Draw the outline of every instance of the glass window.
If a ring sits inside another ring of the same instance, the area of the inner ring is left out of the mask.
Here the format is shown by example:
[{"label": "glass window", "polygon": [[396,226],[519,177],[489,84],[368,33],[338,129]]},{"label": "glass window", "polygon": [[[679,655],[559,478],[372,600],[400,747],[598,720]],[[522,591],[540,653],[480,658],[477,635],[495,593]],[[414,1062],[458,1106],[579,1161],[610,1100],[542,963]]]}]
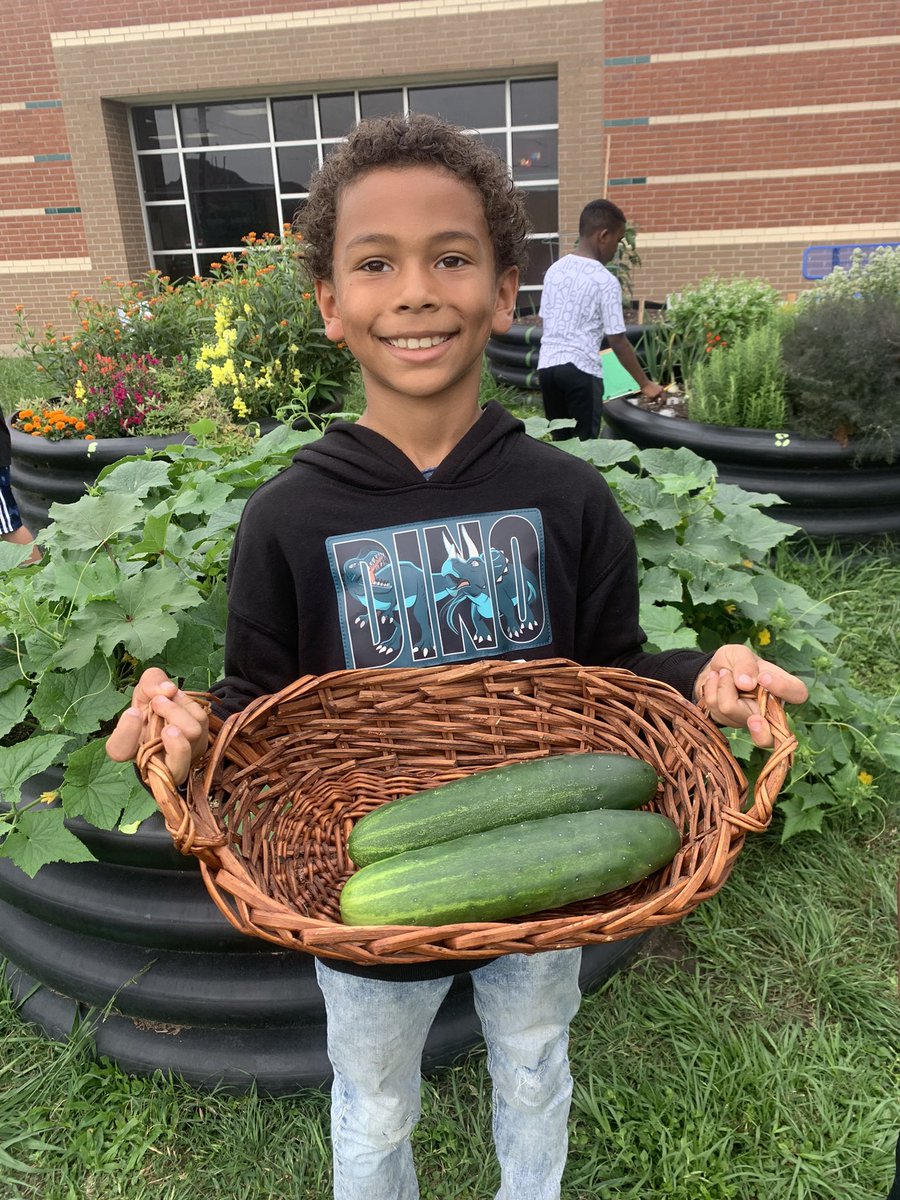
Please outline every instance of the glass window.
[{"label": "glass window", "polygon": [[440,115],[447,121],[473,129],[506,125],[505,87],[503,83],[494,82],[432,87],[409,88],[409,106],[411,111]]},{"label": "glass window", "polygon": [[511,122],[513,126],[557,124],[557,82],[554,78],[540,80],[514,80],[510,82]]},{"label": "glass window", "polygon": [[273,99],[272,104],[273,121],[276,141],[294,141],[315,140],[316,136],[314,101],[312,95],[285,99]]},{"label": "glass window", "polygon": [[141,107],[133,109],[133,123],[136,145],[139,150],[151,150],[175,148],[176,142],[174,119],[171,105],[156,107]]},{"label": "glass window", "polygon": [[279,182],[282,193],[308,192],[310,177],[319,165],[318,152],[316,145],[279,147],[277,151],[279,178]]},{"label": "glass window", "polygon": [[266,148],[217,151],[184,155],[185,170],[197,245],[215,247],[240,246],[241,240],[249,231],[277,231],[278,215],[270,149]]},{"label": "glass window", "polygon": [[361,117],[366,118],[390,115],[394,113],[400,113],[404,111],[404,103],[402,89],[368,92],[362,92],[359,97]]},{"label": "glass window", "polygon": [[354,92],[319,96],[319,111],[321,134],[322,138],[341,138],[346,136],[356,123],[356,109]]},{"label": "glass window", "polygon": [[189,254],[154,254],[153,259],[153,265],[160,270],[174,283],[190,278],[194,272],[193,256]]},{"label": "glass window", "polygon": [[523,190],[527,210],[535,233],[555,233],[558,229],[558,191],[555,187],[550,189],[536,188],[527,188]]},{"label": "glass window", "polygon": [[264,100],[245,102],[229,102],[178,106],[182,142],[184,146],[220,146],[251,143],[268,142],[269,134],[267,108]]},{"label": "glass window", "polygon": [[186,210],[183,205],[165,205],[161,206],[148,206],[147,215],[151,244],[154,249],[163,250],[190,248],[191,244]]},{"label": "glass window", "polygon": [[183,197],[183,190],[180,159],[177,154],[145,155],[139,161],[145,201],[156,201]]},{"label": "glass window", "polygon": [[544,275],[549,266],[559,257],[558,250],[558,239],[541,239],[537,238],[529,241],[528,246],[528,262],[521,284],[533,287],[538,287],[542,284]]},{"label": "glass window", "polygon": [[520,182],[526,183],[533,180],[558,179],[558,135],[556,129],[534,132],[512,134],[512,162],[514,178]]},{"label": "glass window", "polygon": [[304,207],[311,178],[318,164],[337,149],[358,118],[408,111],[436,113],[468,129],[511,165],[513,176],[524,192],[534,231],[531,265],[519,291],[536,303],[546,268],[558,255],[558,147],[556,82],[553,78],[511,79],[387,87],[198,103],[143,105],[132,110],[137,172],[147,224],[150,256],[168,275],[203,274],[228,251],[241,252],[248,231],[276,233]]}]

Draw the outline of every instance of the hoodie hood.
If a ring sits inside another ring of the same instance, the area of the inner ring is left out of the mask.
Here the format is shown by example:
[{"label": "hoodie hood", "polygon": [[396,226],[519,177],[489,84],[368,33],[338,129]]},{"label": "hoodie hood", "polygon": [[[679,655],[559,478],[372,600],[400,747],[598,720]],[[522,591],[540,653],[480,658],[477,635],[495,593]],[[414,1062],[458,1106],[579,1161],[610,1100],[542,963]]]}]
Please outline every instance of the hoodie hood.
[{"label": "hoodie hood", "polygon": [[335,421],[320,439],[300,449],[293,458],[294,463],[311,468],[349,486],[370,491],[386,491],[439,484],[450,486],[470,484],[494,471],[504,455],[510,438],[524,431],[524,425],[497,402],[491,401],[485,406],[479,419],[434,471],[427,483],[419,469],[390,441],[374,431],[351,422]]}]

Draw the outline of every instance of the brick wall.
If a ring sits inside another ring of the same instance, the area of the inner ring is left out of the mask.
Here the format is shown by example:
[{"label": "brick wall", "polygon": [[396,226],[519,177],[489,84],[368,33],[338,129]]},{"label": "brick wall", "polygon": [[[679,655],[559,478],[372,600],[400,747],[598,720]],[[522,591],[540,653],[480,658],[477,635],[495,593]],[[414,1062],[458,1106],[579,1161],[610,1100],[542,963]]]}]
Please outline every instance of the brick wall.
[{"label": "brick wall", "polygon": [[124,278],[144,271],[148,258],[128,128],[131,103],[291,93],[327,88],[555,72],[559,79],[561,229],[570,237],[584,201],[602,193],[609,150],[609,194],[637,225],[643,266],[636,274],[637,293],[654,300],[710,274],[764,274],[784,292],[802,289],[801,252],[809,244],[900,240],[900,87],[894,67],[899,46],[895,0],[861,0],[847,5],[810,5],[807,0],[749,0],[741,6],[719,0],[398,0],[389,3],[343,0],[265,0],[137,0],[113,13],[105,0],[49,0],[5,14],[6,57],[0,77],[0,348],[12,342],[12,309],[20,302],[37,318],[65,326],[69,291],[95,292],[104,276]]},{"label": "brick wall", "polygon": [[900,90],[895,69],[900,41],[895,0],[866,0],[844,5],[810,5],[804,0],[753,0],[740,6],[712,0],[673,4],[654,0],[606,0],[603,79],[604,126],[610,147],[610,195],[636,225],[643,266],[634,277],[637,293],[656,299],[708,275],[766,275],[783,293],[811,286],[802,276],[802,252],[808,245],[900,240]]}]

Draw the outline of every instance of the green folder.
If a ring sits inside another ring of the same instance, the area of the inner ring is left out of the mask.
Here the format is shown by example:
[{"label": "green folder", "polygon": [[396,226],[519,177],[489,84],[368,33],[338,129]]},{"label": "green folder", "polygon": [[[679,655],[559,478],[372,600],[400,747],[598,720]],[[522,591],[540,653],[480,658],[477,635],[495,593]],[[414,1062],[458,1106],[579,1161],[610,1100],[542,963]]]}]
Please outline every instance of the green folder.
[{"label": "green folder", "polygon": [[600,353],[601,365],[603,374],[604,396],[606,400],[641,391],[640,387],[627,370],[622,366],[613,350],[607,349]]}]

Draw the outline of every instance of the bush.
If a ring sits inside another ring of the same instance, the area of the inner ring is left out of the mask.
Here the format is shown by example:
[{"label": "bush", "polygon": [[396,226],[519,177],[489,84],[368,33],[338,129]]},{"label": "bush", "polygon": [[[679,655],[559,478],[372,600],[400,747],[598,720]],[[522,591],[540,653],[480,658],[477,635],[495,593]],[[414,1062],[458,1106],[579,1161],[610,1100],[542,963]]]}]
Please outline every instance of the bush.
[{"label": "bush", "polygon": [[882,245],[867,257],[862,250],[854,250],[849,268],[836,268],[818,284],[800,295],[796,303],[799,312],[826,299],[845,300],[878,296],[890,299],[900,295],[900,250]]},{"label": "bush", "polygon": [[655,352],[663,367],[655,378],[670,377],[688,385],[694,369],[704,360],[707,350],[718,351],[726,348],[772,319],[780,303],[778,291],[765,280],[737,278],[729,280],[707,278],[693,288],[686,289],[670,298],[661,321],[654,332]]},{"label": "bush", "polygon": [[725,349],[708,349],[706,360],[692,373],[688,401],[688,414],[692,420],[719,425],[782,431],[786,426],[785,374],[781,360],[782,336],[778,323],[772,321],[741,338]]},{"label": "bush", "polygon": [[803,308],[784,337],[782,354],[789,387],[791,426],[804,436],[833,437],[845,445],[852,439],[859,447],[861,457],[895,457],[900,436],[900,296],[871,292],[849,299],[836,291]]},{"label": "bush", "polygon": [[[89,411],[98,411],[87,392],[106,366],[109,374],[133,373],[135,362],[144,366],[152,403],[131,405],[126,416],[142,419],[117,428],[119,434],[142,432],[144,408],[154,413],[154,431],[166,433],[164,417],[181,420],[187,398],[210,389],[221,407],[237,421],[331,409],[356,367],[347,347],[327,340],[303,261],[301,239],[286,226],[281,235],[248,233],[245,250],[212,265],[212,278],[194,277],[176,284],[156,270],[149,271],[139,282],[106,280],[102,299],[70,293],[72,333],[61,333],[48,324],[39,336],[29,324],[22,305],[18,305],[17,346],[29,354],[52,383],[63,409],[85,420]],[[115,424],[118,412],[102,413]]]}]

